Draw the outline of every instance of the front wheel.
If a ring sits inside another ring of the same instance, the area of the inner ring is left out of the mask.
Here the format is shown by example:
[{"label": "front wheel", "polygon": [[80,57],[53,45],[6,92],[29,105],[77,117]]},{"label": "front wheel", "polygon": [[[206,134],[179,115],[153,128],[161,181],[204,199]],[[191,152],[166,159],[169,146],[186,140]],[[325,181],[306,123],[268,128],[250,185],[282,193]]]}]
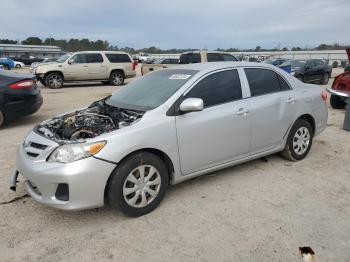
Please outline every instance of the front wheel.
[{"label": "front wheel", "polygon": [[331,94],[330,100],[330,104],[333,109],[344,109],[346,104],[346,103],[340,96],[332,95]]},{"label": "front wheel", "polygon": [[58,89],[62,87],[63,85],[63,76],[61,74],[57,73],[49,73],[45,79],[45,86],[46,86],[52,89]]},{"label": "front wheel", "polygon": [[123,84],[125,79],[124,73],[122,71],[118,70],[119,71],[115,71],[111,73],[109,81],[111,85],[119,86]]},{"label": "front wheel", "polygon": [[298,119],[293,126],[290,131],[284,151],[281,154],[287,159],[293,161],[298,161],[304,159],[311,149],[313,136],[312,127],[308,121],[302,119]]},{"label": "front wheel", "polygon": [[108,198],[109,204],[113,207],[119,208],[126,215],[135,217],[143,215],[153,211],[158,206],[165,194],[169,183],[167,169],[163,161],[157,156],[151,153],[145,152],[139,152],[129,157],[121,163],[117,169],[113,173],[108,184]]},{"label": "front wheel", "polygon": [[22,65],[18,64],[14,67],[18,69],[22,67],[20,66]]}]

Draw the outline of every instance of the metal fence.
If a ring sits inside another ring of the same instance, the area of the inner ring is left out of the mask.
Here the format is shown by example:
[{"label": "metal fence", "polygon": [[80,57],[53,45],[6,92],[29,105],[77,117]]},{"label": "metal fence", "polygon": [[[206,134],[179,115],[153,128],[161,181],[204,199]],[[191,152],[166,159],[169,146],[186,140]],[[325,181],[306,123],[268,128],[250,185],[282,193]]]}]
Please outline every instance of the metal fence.
[{"label": "metal fence", "polygon": [[[254,52],[231,52],[229,53],[237,57],[242,57],[240,56],[251,58],[257,58],[255,59],[261,58],[265,59],[270,58],[276,58],[297,59],[303,60],[308,59],[320,59],[328,61],[330,65],[336,61],[340,64],[343,61],[349,61],[345,50],[326,50],[324,51],[276,51]],[[155,59],[174,58],[179,58],[180,54],[150,54],[151,57]]]}]

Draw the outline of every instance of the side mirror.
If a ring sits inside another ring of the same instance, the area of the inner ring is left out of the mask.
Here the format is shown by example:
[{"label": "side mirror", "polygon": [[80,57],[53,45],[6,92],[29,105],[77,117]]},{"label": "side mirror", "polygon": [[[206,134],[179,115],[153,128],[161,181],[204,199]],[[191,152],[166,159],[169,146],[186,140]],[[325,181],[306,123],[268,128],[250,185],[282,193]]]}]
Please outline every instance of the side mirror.
[{"label": "side mirror", "polygon": [[68,65],[69,64],[71,65],[75,63],[73,59],[71,59],[68,61]]},{"label": "side mirror", "polygon": [[180,111],[186,113],[191,112],[202,111],[204,108],[204,104],[202,99],[198,98],[186,98],[180,105]]}]

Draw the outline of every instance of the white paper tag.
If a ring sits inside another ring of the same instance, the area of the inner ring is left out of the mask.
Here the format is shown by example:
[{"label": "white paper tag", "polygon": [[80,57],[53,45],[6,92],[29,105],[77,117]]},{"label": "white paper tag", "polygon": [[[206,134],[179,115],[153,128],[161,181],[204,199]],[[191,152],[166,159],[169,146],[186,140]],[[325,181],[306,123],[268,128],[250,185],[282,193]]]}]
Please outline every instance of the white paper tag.
[{"label": "white paper tag", "polygon": [[183,74],[174,74],[170,76],[169,79],[176,80],[185,80],[191,77],[191,75]]}]

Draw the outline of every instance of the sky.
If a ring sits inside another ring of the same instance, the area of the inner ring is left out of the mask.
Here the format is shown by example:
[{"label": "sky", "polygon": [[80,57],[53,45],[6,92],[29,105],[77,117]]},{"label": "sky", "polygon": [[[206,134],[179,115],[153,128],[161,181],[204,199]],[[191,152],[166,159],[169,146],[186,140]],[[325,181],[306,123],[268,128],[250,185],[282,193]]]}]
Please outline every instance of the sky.
[{"label": "sky", "polygon": [[350,0],[213,0],[125,0],[0,0],[0,39],[6,38],[22,40],[30,36],[37,36],[41,38],[46,38],[50,36],[56,39],[83,38],[107,40],[110,44],[122,47],[126,46],[137,48],[155,46],[163,49],[178,48],[189,48],[210,49],[235,47],[240,48],[254,48],[259,45],[263,48],[284,47],[290,48],[294,46],[307,47],[314,47],[322,43],[350,45]]}]

